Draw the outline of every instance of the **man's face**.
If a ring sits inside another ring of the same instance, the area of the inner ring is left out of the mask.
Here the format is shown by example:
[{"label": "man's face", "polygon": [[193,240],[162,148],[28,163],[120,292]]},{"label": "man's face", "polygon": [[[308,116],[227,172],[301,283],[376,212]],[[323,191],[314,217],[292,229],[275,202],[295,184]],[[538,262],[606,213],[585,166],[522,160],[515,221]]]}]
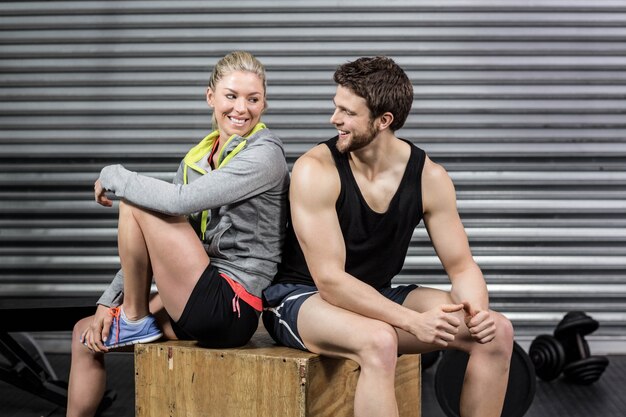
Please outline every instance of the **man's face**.
[{"label": "man's face", "polygon": [[370,116],[370,112],[366,104],[365,99],[355,94],[347,88],[338,85],[334,100],[335,110],[329,121],[338,129],[338,139],[336,147],[342,153],[353,152],[366,146],[373,141],[377,134],[378,130],[374,120]]}]

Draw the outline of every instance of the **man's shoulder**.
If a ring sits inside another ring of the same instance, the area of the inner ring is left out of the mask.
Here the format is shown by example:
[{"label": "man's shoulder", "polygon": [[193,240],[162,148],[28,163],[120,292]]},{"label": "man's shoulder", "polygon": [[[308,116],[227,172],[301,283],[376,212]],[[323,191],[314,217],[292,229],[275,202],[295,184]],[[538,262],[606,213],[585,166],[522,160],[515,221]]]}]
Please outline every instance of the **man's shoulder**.
[{"label": "man's shoulder", "polygon": [[423,209],[424,213],[438,211],[443,207],[447,207],[445,202],[453,202],[450,204],[455,205],[455,191],[453,183],[448,173],[444,167],[427,158],[424,165],[422,176],[422,189]]},{"label": "man's shoulder", "polygon": [[292,186],[298,188],[319,194],[322,193],[334,193],[338,190],[339,178],[330,151],[326,145],[322,144],[314,147],[298,158],[293,167],[291,179]]},{"label": "man's shoulder", "polygon": [[322,143],[317,145],[310,149],[298,158],[296,162],[296,166],[305,166],[313,169],[322,170],[326,170],[334,167],[334,162],[330,150],[326,144]]},{"label": "man's shoulder", "polygon": [[425,159],[422,176],[423,181],[432,182],[438,183],[436,182],[444,181],[449,179],[448,173],[444,167],[438,164],[433,161],[427,156],[425,156]]}]

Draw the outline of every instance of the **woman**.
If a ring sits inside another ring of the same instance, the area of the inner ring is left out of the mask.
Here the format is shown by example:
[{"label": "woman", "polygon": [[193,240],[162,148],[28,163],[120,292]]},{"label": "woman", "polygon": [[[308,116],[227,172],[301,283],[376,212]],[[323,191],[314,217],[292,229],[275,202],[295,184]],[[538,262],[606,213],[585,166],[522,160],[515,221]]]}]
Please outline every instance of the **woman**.
[{"label": "woman", "polygon": [[[112,348],[155,340],[163,336],[169,339],[192,339],[211,347],[233,347],[245,344],[257,328],[261,305],[261,292],[271,281],[275,273],[284,236],[289,175],[281,142],[259,120],[266,107],[266,80],[263,65],[249,53],[237,51],[227,55],[215,65],[206,94],[207,103],[213,110],[213,132],[190,150],[181,163],[173,184],[140,175],[117,165],[104,167],[95,185],[95,199],[100,205],[113,206],[104,191],[110,191],[120,198],[118,234],[118,248],[122,268],[98,302],[96,314],[77,323],[73,333],[68,405],[68,416],[93,416],[106,388],[103,353]],[[149,302],[150,285],[153,277],[160,292]]]}]

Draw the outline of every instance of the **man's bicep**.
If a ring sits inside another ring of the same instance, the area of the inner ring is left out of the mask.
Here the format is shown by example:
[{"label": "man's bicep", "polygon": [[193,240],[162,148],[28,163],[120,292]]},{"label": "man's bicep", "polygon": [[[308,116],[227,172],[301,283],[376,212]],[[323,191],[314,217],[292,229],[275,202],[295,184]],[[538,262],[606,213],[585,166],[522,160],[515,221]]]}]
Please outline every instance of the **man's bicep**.
[{"label": "man's bicep", "polygon": [[345,247],[335,208],[338,189],[333,176],[314,162],[309,164],[294,167],[290,192],[291,215],[294,229],[306,259],[308,268],[316,281],[332,274],[332,270],[338,268],[342,269],[345,264]]},{"label": "man's bicep", "polygon": [[[314,212],[305,209],[292,208],[292,217],[294,229],[297,237],[299,241],[309,268],[314,280],[323,279],[329,275],[334,268],[342,268],[345,263],[345,249],[342,235],[337,220],[336,212],[333,210],[318,210]],[[298,213],[294,215],[294,209]]]},{"label": "man's bicep", "polygon": [[444,267],[449,274],[458,268],[464,268],[467,262],[473,262],[468,240],[457,209],[454,186],[448,175],[444,171],[437,173],[431,177],[431,184],[424,189],[428,192],[424,220],[432,243]]}]

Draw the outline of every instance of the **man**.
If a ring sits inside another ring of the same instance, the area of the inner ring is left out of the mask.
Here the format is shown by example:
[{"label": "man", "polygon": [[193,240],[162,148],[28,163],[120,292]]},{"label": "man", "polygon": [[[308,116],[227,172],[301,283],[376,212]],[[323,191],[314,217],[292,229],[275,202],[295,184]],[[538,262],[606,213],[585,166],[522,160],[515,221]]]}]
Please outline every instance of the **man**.
[{"label": "man", "polygon": [[[403,126],[412,105],[413,91],[408,75],[392,60],[385,57],[359,59],[339,67],[334,76],[337,86],[331,123],[338,129],[338,136],[309,150],[293,166],[290,192],[291,220],[281,266],[272,286],[264,292],[265,305],[264,322],[271,335],[282,344],[330,356],[354,359],[361,369],[355,396],[355,416],[398,416],[394,385],[395,367],[398,353],[422,353],[443,348],[459,349],[470,353],[461,400],[461,416],[500,416],[506,390],[513,339],[512,325],[504,316],[489,309],[486,284],[479,268],[473,260],[465,233],[456,208],[455,189],[446,171],[409,142],[396,137],[394,132]],[[423,219],[437,253],[451,281],[451,291],[447,292],[413,285],[391,288],[391,279],[401,271],[414,228]]]}]

